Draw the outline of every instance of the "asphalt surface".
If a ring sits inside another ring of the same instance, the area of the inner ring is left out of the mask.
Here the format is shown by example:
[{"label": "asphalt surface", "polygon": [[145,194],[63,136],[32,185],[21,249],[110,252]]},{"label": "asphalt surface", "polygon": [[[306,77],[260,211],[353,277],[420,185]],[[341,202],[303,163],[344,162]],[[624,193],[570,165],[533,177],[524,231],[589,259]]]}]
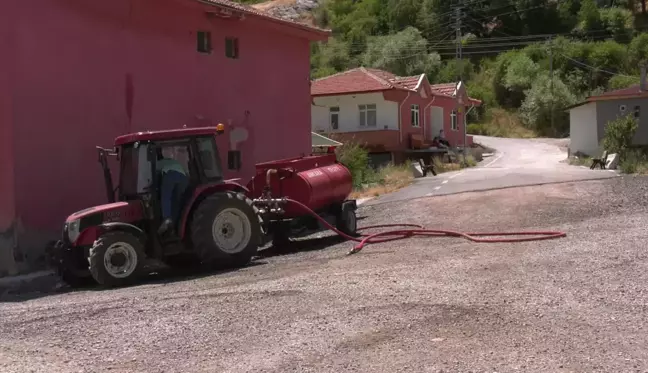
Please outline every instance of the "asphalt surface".
[{"label": "asphalt surface", "polygon": [[429,175],[424,178],[416,179],[414,183],[408,187],[393,193],[371,200],[368,204],[376,204],[388,202],[403,201],[416,198],[509,187],[525,186],[542,184],[617,177],[617,173],[610,170],[590,170],[584,167],[570,165],[566,163],[567,153],[564,140],[548,139],[511,139],[480,136],[474,136],[474,141],[497,150],[494,155],[485,159],[476,167],[452,172],[442,173],[435,176]]},{"label": "asphalt surface", "polygon": [[351,245],[326,237],[301,241],[282,249],[265,249],[255,265],[238,271],[187,276],[157,275],[137,286],[107,291],[91,290],[62,293],[16,294],[2,298],[0,305],[0,372],[509,372],[648,372],[648,252],[646,248],[648,217],[648,178],[623,176],[602,180],[534,186],[421,198],[409,201],[360,207],[361,225],[414,222],[436,229],[487,231],[518,230],[560,230],[568,233],[566,238],[537,242],[498,244],[475,244],[456,238],[417,238],[369,246],[354,256],[345,256]]}]

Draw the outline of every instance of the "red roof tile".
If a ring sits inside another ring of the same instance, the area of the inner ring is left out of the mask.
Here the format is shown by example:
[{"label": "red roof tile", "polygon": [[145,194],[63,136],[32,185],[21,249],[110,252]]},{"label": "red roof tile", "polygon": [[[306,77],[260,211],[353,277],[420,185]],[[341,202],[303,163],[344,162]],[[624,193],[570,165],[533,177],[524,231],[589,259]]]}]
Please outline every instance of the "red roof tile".
[{"label": "red roof tile", "polygon": [[605,92],[595,96],[589,96],[583,101],[569,106],[563,109],[568,110],[592,102],[606,100],[612,100],[629,97],[648,97],[648,91],[642,91],[639,84],[626,88]]},{"label": "red roof tile", "polygon": [[418,85],[421,80],[421,75],[417,75],[419,76],[401,77],[397,77],[391,81],[394,83],[406,89],[408,89],[412,90],[416,89]]},{"label": "red roof tile", "polygon": [[[415,91],[424,77],[424,73],[416,76],[400,77],[389,72],[377,69],[359,67],[313,81],[311,85],[311,96],[335,95],[368,92],[375,92],[393,89]],[[430,85],[434,94],[454,97],[458,82]],[[472,98],[468,98],[474,103],[481,104],[481,101]]]},{"label": "red roof tile", "polygon": [[433,91],[440,94],[449,96],[453,96],[456,90],[457,84],[456,82],[452,83],[448,83],[436,84],[430,86],[432,90]]},{"label": "red roof tile", "polygon": [[592,96],[588,97],[588,101],[591,100],[595,100],[599,98],[603,99],[612,96],[631,96],[643,94],[647,92],[641,92],[639,84],[630,87],[611,91],[605,92],[596,96]]},{"label": "red roof tile", "polygon": [[300,28],[300,29],[316,33],[322,35],[328,36],[331,32],[330,30],[326,30],[299,22],[281,18],[259,10],[247,5],[228,0],[197,0],[197,1],[235,10],[269,20],[277,23],[292,27]]},{"label": "red roof tile", "polygon": [[399,77],[391,73],[382,70],[359,67],[313,81],[311,87],[311,94],[315,96],[320,95],[328,95],[378,91],[382,91],[392,89],[408,90],[412,91],[416,89],[417,85],[421,78],[421,75],[409,77]]}]

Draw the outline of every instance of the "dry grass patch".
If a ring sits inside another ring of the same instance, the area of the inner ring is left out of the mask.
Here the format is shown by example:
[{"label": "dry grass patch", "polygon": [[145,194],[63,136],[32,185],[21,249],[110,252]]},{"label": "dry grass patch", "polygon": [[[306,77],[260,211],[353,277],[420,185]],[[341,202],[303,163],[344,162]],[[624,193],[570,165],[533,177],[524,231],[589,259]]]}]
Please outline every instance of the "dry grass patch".
[{"label": "dry grass patch", "polygon": [[570,165],[581,166],[588,166],[588,168],[591,164],[592,160],[590,157],[586,156],[572,156],[570,157],[569,157],[568,161]]},{"label": "dry grass patch", "polygon": [[359,188],[353,191],[350,197],[355,199],[369,197],[376,197],[380,195],[396,191],[411,184],[414,178],[409,164],[400,165],[400,166],[389,165],[378,170],[373,178],[376,181],[364,184]]},{"label": "dry grass patch", "polygon": [[535,132],[527,128],[522,124],[518,115],[516,114],[500,108],[495,108],[488,110],[482,123],[473,123],[467,126],[467,130],[468,134],[511,138],[533,138],[538,137]]}]

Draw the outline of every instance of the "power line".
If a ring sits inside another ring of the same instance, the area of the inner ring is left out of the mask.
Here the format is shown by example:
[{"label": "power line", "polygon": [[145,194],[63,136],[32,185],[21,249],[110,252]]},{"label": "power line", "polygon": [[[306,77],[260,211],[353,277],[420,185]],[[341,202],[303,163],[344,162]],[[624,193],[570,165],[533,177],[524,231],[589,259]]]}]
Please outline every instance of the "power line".
[{"label": "power line", "polygon": [[640,78],[636,76],[633,76],[617,73],[606,70],[592,66],[569,57],[561,53],[557,53],[559,54],[566,59],[584,67],[589,68],[590,70],[603,72],[614,76],[621,76],[631,78]]},{"label": "power line", "polygon": [[[508,41],[513,43],[519,40],[520,43],[525,43],[521,40],[527,40],[526,43],[544,42],[549,38],[565,37],[567,38],[578,39],[581,37],[572,33],[556,33],[554,34],[537,34],[516,36],[496,37],[476,38],[468,42],[464,47],[464,48],[470,45],[489,44],[495,42],[504,42]],[[602,38],[607,37],[608,30],[602,29],[585,31],[582,35]],[[349,43],[350,46],[362,46],[368,43],[364,42],[362,43]],[[454,45],[454,41],[447,43],[450,47]],[[454,28],[449,32],[455,32]],[[384,36],[375,36],[379,38]],[[432,43],[437,44],[434,42],[427,42]]]}]

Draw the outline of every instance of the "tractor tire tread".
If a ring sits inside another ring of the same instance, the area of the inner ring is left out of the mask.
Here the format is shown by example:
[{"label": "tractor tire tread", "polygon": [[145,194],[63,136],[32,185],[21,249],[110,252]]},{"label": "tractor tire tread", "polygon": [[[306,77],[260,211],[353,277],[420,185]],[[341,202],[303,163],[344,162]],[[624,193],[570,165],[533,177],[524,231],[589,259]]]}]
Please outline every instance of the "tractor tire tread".
[{"label": "tractor tire tread", "polygon": [[[195,210],[191,225],[191,236],[194,248],[198,256],[203,264],[210,265],[216,264],[226,267],[242,267],[248,264],[254,255],[256,255],[259,245],[260,247],[263,222],[260,216],[257,208],[253,205],[252,200],[246,197],[243,193],[231,191],[215,193],[205,198]],[[250,218],[252,232],[251,233],[250,242],[247,247],[237,254],[228,254],[219,250],[214,243],[212,232],[212,224],[219,211],[223,209],[225,204],[245,211],[247,205],[248,210],[243,212]]]},{"label": "tractor tire tread", "polygon": [[[103,286],[110,287],[114,287],[128,285],[136,281],[141,273],[144,266],[145,258],[144,249],[140,240],[135,236],[129,233],[121,231],[110,231],[98,237],[89,251],[88,261],[90,273],[97,283]],[[106,249],[112,244],[117,242],[126,242],[132,245],[137,254],[137,263],[135,271],[129,276],[125,278],[116,278],[111,276],[104,267],[103,260]]]}]

